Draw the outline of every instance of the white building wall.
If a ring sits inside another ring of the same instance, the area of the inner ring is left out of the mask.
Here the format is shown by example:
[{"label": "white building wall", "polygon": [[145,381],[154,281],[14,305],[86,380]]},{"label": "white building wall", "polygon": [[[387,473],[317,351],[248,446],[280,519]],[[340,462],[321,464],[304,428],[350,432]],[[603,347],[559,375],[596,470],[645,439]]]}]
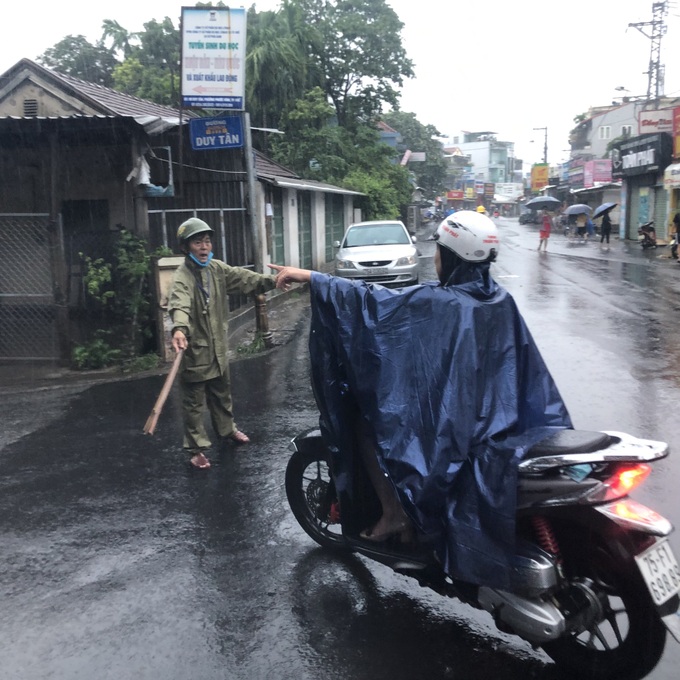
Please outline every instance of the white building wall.
[{"label": "white building wall", "polygon": [[479,141],[477,142],[470,142],[457,145],[463,154],[470,157],[473,174],[476,179],[482,179],[489,182],[490,141]]},{"label": "white building wall", "polygon": [[[598,115],[593,117],[590,138],[590,150],[585,150],[595,158],[601,158],[605,157],[607,147],[612,140],[620,137],[623,133],[623,126],[627,125],[632,127],[630,136],[634,137],[638,135],[638,115],[642,105],[639,103],[631,102],[615,109]],[[601,139],[601,128],[608,128],[609,137]]]}]

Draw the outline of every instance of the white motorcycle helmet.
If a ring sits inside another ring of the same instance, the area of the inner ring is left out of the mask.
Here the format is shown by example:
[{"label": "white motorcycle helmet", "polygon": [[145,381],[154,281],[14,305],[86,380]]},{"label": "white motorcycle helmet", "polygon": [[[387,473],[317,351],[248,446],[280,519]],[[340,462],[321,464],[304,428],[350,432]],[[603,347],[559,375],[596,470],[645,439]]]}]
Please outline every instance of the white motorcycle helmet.
[{"label": "white motorcycle helmet", "polygon": [[498,230],[493,221],[487,216],[479,212],[467,210],[456,212],[443,220],[438,227],[433,238],[442,246],[452,251],[462,259],[469,262],[483,262],[495,260],[499,247]]}]

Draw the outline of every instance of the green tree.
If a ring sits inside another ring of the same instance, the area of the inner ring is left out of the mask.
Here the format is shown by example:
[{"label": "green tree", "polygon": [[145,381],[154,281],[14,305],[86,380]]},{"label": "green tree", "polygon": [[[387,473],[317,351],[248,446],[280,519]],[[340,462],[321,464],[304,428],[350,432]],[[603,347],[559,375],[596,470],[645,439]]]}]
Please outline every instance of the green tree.
[{"label": "green tree", "polygon": [[377,172],[356,168],[350,171],[343,183],[346,188],[366,194],[358,202],[361,208],[365,219],[398,219],[402,217],[403,207],[409,203],[412,192],[412,187],[408,179],[408,174],[405,169],[398,165],[382,166],[382,172]]},{"label": "green tree", "polygon": [[144,24],[144,31],[139,34],[140,45],[139,49],[134,51],[131,56],[136,57],[141,65],[152,70],[156,77],[169,83],[170,88],[168,93],[169,102],[176,106],[179,105],[179,94],[178,90],[180,67],[181,36],[179,31],[167,16],[160,22],[152,20]]},{"label": "green tree", "polygon": [[167,16],[162,22],[152,20],[144,24],[144,30],[138,33],[129,33],[115,21],[105,20],[103,26],[103,40],[112,40],[112,50],[124,53],[124,61],[117,64],[113,72],[113,86],[116,90],[161,104],[171,106],[179,106],[179,75],[180,33]]},{"label": "green tree", "polygon": [[417,185],[423,189],[427,197],[433,198],[445,189],[447,165],[445,159],[442,145],[436,138],[441,136],[438,130],[432,125],[424,125],[417,120],[414,113],[395,111],[384,115],[383,120],[389,125],[400,133],[403,139],[404,150],[410,150],[414,152],[424,152],[426,160],[422,162],[414,162],[409,165],[409,169],[413,172]]},{"label": "green tree", "polygon": [[333,109],[322,90],[317,87],[310,91],[283,115],[280,126],[285,134],[273,141],[274,159],[294,170],[302,177],[337,184],[366,194],[361,206],[367,219],[396,218],[400,216],[402,207],[410,202],[413,189],[406,170],[394,162],[394,152],[388,145],[381,143],[377,129],[369,124],[359,124],[350,129],[342,128],[334,122]]},{"label": "green tree", "polygon": [[310,27],[306,45],[310,62],[317,64],[323,89],[334,106],[339,124],[343,127],[351,126],[361,119],[371,119],[380,113],[385,103],[397,109],[399,94],[397,89],[403,85],[404,78],[413,76],[413,66],[403,47],[400,34],[403,24],[393,9],[383,0],[284,0],[284,4],[298,5],[303,11],[306,25]]},{"label": "green tree", "polygon": [[348,163],[344,158],[343,130],[336,125],[329,125],[333,115],[333,108],[328,102],[322,90],[317,87],[310,91],[282,116],[280,126],[285,134],[272,140],[273,158],[305,178],[331,182],[340,180],[347,173]]},{"label": "green tree", "polygon": [[308,84],[308,69],[309,63],[306,57],[302,35],[304,34],[302,13],[297,7],[289,6],[278,12],[267,12],[257,13],[254,6],[248,10],[248,20],[246,62],[246,102],[253,124],[265,127],[278,127],[282,112],[292,101],[302,97]]},{"label": "green tree", "polygon": [[105,19],[102,25],[102,41],[111,40],[111,45],[110,49],[117,54],[121,54],[124,59],[130,56],[133,48],[131,41],[135,39],[137,34],[130,33],[115,20]]},{"label": "green tree", "polygon": [[155,66],[145,66],[140,60],[139,56],[131,56],[122,63],[117,65],[113,72],[114,89],[127,94],[168,106],[175,106],[179,103],[173,97],[173,86],[171,74],[163,69]]},{"label": "green tree", "polygon": [[113,83],[113,72],[117,62],[115,54],[100,41],[93,45],[82,35],[68,35],[53,46],[37,57],[37,61],[44,66],[64,74],[107,87],[111,87]]}]

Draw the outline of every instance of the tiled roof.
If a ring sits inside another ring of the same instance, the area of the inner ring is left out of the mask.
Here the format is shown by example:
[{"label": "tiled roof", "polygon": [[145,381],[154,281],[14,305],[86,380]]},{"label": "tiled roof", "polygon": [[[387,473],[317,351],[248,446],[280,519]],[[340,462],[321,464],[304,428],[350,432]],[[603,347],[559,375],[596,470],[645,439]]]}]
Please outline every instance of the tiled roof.
[{"label": "tiled roof", "polygon": [[[55,77],[62,80],[83,95],[97,102],[110,113],[123,116],[144,116],[179,117],[179,110],[171,107],[162,105],[110,89],[97,84],[91,83],[60,73],[52,72]],[[183,113],[185,118],[194,117],[198,115],[186,109]]]},{"label": "tiled roof", "polygon": [[[44,67],[28,59],[22,59],[3,75],[7,77],[11,77],[27,69],[46,79],[54,81],[59,85],[71,91],[95,108],[99,109],[99,113],[130,117],[149,116],[165,118],[178,118],[179,110],[142,99],[96,84],[85,81]],[[198,116],[194,112],[186,110],[182,113],[186,119]]]}]

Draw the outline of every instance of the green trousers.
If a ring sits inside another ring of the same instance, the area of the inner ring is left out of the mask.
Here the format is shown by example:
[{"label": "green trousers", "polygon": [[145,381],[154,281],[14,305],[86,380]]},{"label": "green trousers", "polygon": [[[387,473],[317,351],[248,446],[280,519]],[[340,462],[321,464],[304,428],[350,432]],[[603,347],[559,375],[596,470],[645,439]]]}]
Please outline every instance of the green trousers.
[{"label": "green trousers", "polygon": [[207,406],[214,432],[219,437],[227,437],[237,428],[234,422],[229,370],[228,366],[223,374],[209,380],[196,382],[180,380],[184,431],[183,448],[192,452],[211,447],[211,441],[207,434],[204,422],[204,413]]}]

